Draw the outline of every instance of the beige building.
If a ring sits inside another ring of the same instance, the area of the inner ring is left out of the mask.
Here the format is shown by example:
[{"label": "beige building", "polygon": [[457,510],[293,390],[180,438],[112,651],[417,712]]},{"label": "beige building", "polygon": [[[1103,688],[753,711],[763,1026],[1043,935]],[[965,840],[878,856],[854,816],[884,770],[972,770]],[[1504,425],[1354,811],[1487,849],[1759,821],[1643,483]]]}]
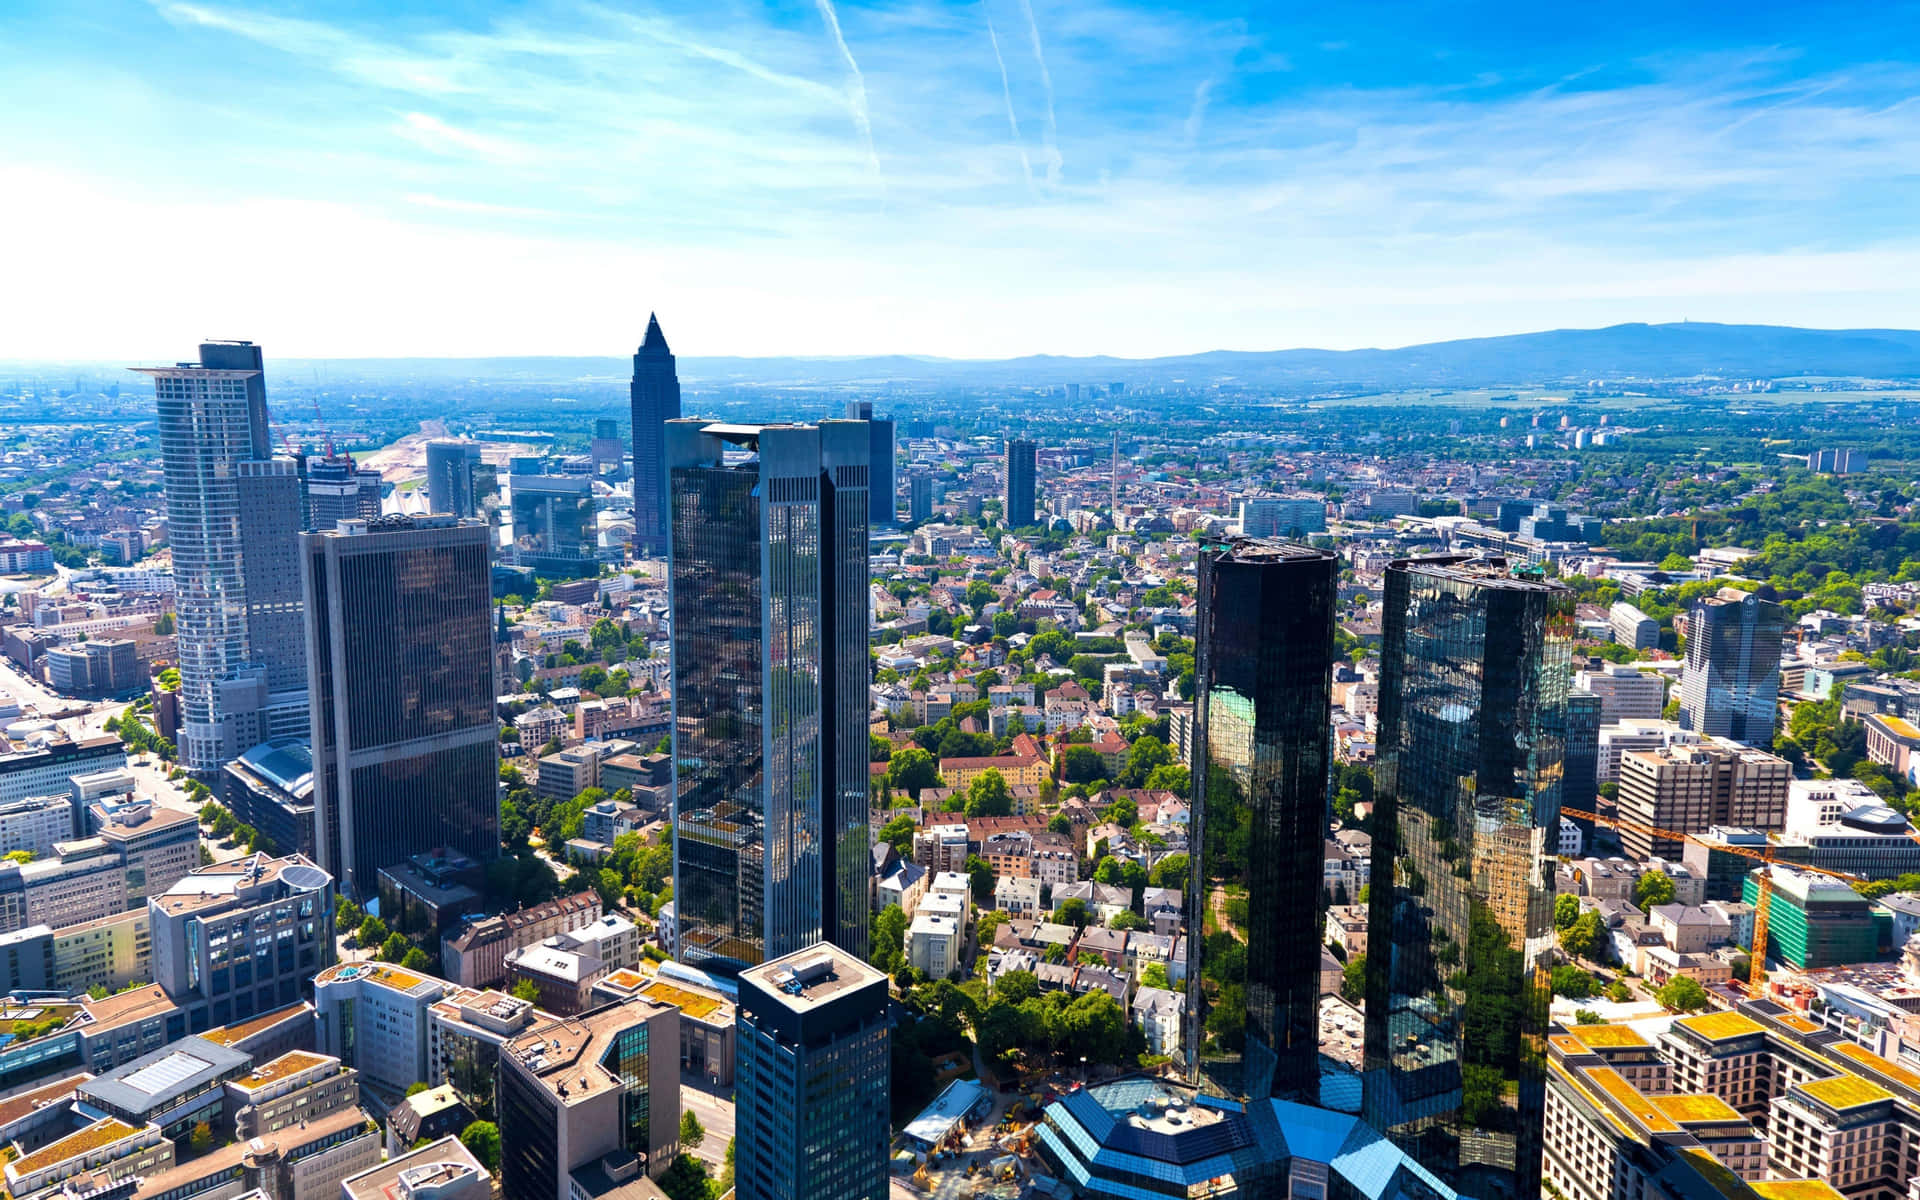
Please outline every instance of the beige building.
[{"label": "beige building", "polygon": [[[1714,825],[1779,831],[1784,825],[1792,767],[1782,758],[1723,739],[1709,738],[1699,743],[1622,754],[1617,804],[1621,821],[1685,833],[1702,833]],[[1623,849],[1629,857],[1642,860],[1655,856],[1680,860],[1684,843],[1624,827],[1619,831]]]}]

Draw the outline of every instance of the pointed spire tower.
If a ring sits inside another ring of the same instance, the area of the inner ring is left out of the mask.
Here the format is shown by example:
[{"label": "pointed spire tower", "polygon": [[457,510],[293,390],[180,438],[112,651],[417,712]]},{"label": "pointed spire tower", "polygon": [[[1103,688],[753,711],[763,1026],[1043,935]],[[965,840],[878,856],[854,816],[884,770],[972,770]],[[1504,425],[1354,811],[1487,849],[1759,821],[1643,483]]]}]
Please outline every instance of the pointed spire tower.
[{"label": "pointed spire tower", "polygon": [[668,544],[667,475],[664,448],[664,423],[681,415],[680,389],[674,357],[655,314],[650,315],[644,338],[633,358],[634,369],[631,387],[634,501],[634,555],[649,557],[665,557]]}]

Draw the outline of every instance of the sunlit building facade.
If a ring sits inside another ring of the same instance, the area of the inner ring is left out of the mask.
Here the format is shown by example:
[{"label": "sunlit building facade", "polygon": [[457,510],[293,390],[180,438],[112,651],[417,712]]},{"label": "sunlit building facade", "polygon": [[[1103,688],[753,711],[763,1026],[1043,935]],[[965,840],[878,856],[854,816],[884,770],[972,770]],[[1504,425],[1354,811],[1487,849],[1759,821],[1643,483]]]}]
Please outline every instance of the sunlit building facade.
[{"label": "sunlit building facade", "polygon": [[1684,729],[1737,741],[1764,749],[1771,748],[1776,713],[1785,611],[1780,604],[1737,589],[1722,588],[1715,596],[1704,598],[1689,613],[1685,661],[1680,690],[1680,725]]},{"label": "sunlit building facade", "polygon": [[1552,941],[1553,868],[1565,765],[1573,600],[1568,590],[1539,578],[1516,577],[1502,560],[1450,555],[1395,561],[1386,572],[1366,1004],[1363,1104],[1366,1120],[1464,1195],[1526,1197],[1539,1196],[1548,995],[1542,979]]},{"label": "sunlit building facade", "polygon": [[1331,742],[1331,661],[1339,564],[1333,552],[1277,540],[1236,538],[1204,547],[1199,562],[1193,779],[1207,781],[1192,814],[1192,910],[1207,913],[1204,937],[1188,937],[1186,1060],[1204,1091],[1245,1100],[1281,1098],[1311,1102],[1318,1098],[1319,969],[1325,914],[1321,896]]},{"label": "sunlit building facade", "polygon": [[868,431],[862,422],[751,426],[679,420],[665,426],[673,516],[670,557],[676,781],[675,902],[681,961],[727,971],[752,966],[827,940],[864,959],[869,905],[867,642]]}]

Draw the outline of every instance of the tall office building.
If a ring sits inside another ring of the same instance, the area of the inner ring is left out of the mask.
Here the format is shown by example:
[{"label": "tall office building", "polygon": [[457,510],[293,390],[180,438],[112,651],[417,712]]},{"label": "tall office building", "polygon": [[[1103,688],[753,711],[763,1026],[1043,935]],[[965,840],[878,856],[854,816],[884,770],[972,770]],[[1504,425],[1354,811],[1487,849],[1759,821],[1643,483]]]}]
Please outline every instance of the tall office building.
[{"label": "tall office building", "polygon": [[867,431],[859,422],[753,426],[680,420],[667,423],[665,444],[673,507],[670,572],[676,781],[675,886],[678,955],[684,961],[728,971],[757,964],[827,940],[862,958],[866,957],[869,884],[867,684],[868,500]]},{"label": "tall office building", "polygon": [[934,479],[928,474],[914,474],[909,476],[909,518],[912,523],[917,524],[929,521],[932,516],[934,497]]},{"label": "tall office building", "polygon": [[1319,1095],[1319,975],[1325,916],[1321,895],[1331,753],[1331,666],[1339,563],[1333,552],[1281,541],[1236,538],[1204,547],[1200,559],[1192,777],[1206,782],[1192,815],[1191,844],[1205,849],[1191,860],[1193,911],[1210,911],[1216,898],[1244,894],[1248,909],[1243,923],[1224,922],[1207,938],[1188,938],[1186,1060],[1203,1089],[1245,1100],[1290,1099],[1313,1103]]},{"label": "tall office building", "polygon": [[439,515],[342,522],[336,530],[302,535],[303,580],[309,608],[315,845],[320,862],[350,894],[366,896],[375,889],[378,869],[443,846],[484,862],[498,853],[497,740],[488,528],[484,522]]},{"label": "tall office building", "polygon": [[1715,596],[1702,599],[1689,614],[1685,660],[1681,683],[1681,728],[1769,749],[1772,745],[1785,614],[1780,604],[1731,588],[1722,588]]},{"label": "tall office building", "polygon": [[846,408],[846,418],[868,422],[869,429],[870,474],[869,478],[870,524],[874,527],[891,527],[898,524],[896,483],[895,423],[891,418],[875,418],[872,401],[848,401]]},{"label": "tall office building", "polygon": [[837,947],[822,945],[741,972],[737,1015],[735,1183],[740,1200],[885,1200],[890,1132],[890,1019],[886,976]]},{"label": "tall office building", "polygon": [[480,448],[476,442],[437,440],[428,443],[426,451],[427,486],[430,512],[445,513],[459,517],[479,516],[475,469],[480,462]]},{"label": "tall office building", "polygon": [[651,314],[644,339],[633,359],[634,371],[630,389],[633,446],[634,554],[660,558],[667,553],[670,511],[664,437],[666,422],[681,418],[681,395],[674,358],[655,316]]},{"label": "tall office building", "polygon": [[1022,439],[1006,439],[1004,449],[1005,487],[1003,502],[1004,523],[1008,529],[1016,529],[1034,525],[1036,509],[1036,442]]},{"label": "tall office building", "polygon": [[1536,973],[1553,949],[1554,868],[1566,737],[1571,594],[1558,584],[1512,576],[1503,560],[1446,555],[1393,562],[1386,573],[1372,858],[1384,868],[1371,881],[1362,1108],[1367,1121],[1464,1195],[1532,1199],[1540,1194],[1547,994]]},{"label": "tall office building", "polygon": [[680,1009],[650,999],[636,998],[575,1016],[539,1023],[504,1042],[499,1048],[495,1092],[501,1147],[501,1181],[504,1200],[551,1200],[568,1197],[659,1194],[642,1187],[620,1186],[641,1173],[657,1177],[666,1170],[678,1146]]},{"label": "tall office building", "polygon": [[321,531],[333,529],[340,520],[353,519],[373,520],[382,514],[382,475],[378,470],[358,468],[349,453],[305,458],[303,479],[306,529]]},{"label": "tall office building", "polygon": [[556,577],[576,577],[596,574],[599,566],[592,478],[582,475],[554,475],[521,473],[517,468],[509,479],[514,564],[533,568],[537,574]]},{"label": "tall office building", "polygon": [[299,731],[306,724],[303,641],[284,634],[300,622],[298,589],[288,590],[289,568],[297,572],[297,538],[300,526],[299,483],[292,462],[271,457],[261,349],[249,342],[202,344],[199,363],[140,370],[154,380],[176,592],[181,707],[180,762],[190,770],[209,773],[259,741]]},{"label": "tall office building", "polygon": [[[1563,806],[1595,812],[1598,801],[1599,735],[1603,719],[1603,699],[1591,692],[1577,689],[1569,691],[1567,712],[1564,781],[1562,797]],[[1582,832],[1583,851],[1592,852],[1593,822],[1584,818],[1574,818],[1574,823]]]}]

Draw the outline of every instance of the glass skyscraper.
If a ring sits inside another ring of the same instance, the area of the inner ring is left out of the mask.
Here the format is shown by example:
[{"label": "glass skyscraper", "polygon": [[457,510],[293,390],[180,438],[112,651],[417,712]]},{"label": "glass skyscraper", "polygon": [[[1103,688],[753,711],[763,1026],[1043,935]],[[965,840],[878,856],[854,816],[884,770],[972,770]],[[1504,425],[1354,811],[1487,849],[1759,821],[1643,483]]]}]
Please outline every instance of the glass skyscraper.
[{"label": "glass skyscraper", "polygon": [[1186,1059],[1204,1090],[1248,1101],[1282,1098],[1314,1102],[1318,1096],[1319,974],[1325,915],[1321,893],[1329,801],[1331,661],[1339,565],[1333,552],[1282,541],[1238,538],[1204,546],[1199,560],[1195,714],[1191,769],[1198,801],[1192,810],[1191,911],[1203,914],[1199,936],[1188,936]]},{"label": "glass skyscraper", "polygon": [[670,508],[667,495],[668,477],[664,444],[665,423],[681,416],[681,398],[675,360],[655,315],[651,315],[642,343],[633,358],[634,371],[630,387],[633,456],[634,554],[657,558],[666,554]]},{"label": "glass skyscraper", "polygon": [[1512,575],[1503,560],[1447,555],[1393,562],[1386,572],[1368,955],[1363,1095],[1365,1119],[1450,1185],[1468,1196],[1532,1199],[1540,1194],[1548,966],[1553,942],[1554,857],[1563,781],[1573,606],[1570,592],[1554,583]]},{"label": "glass skyscraper", "polygon": [[301,539],[312,673],[312,752],[316,848],[320,863],[353,895],[371,894],[378,869],[443,846],[482,862],[498,856],[499,825],[489,528],[481,519],[395,516],[370,521],[344,520],[335,530],[304,534]]},{"label": "glass skyscraper", "polygon": [[1005,490],[1003,496],[1003,518],[1007,529],[1017,529],[1034,525],[1036,515],[1036,469],[1037,447],[1032,440],[1006,439],[1004,449]]},{"label": "glass skyscraper", "polygon": [[271,457],[262,350],[249,342],[203,343],[199,362],[140,371],[154,380],[176,594],[181,713],[178,742],[181,764],[193,772],[212,772],[258,742],[301,733],[307,724],[304,643],[297,633],[301,621],[297,541],[301,525],[301,487],[293,462]]},{"label": "glass skyscraper", "polygon": [[892,419],[875,417],[872,401],[849,401],[846,408],[846,418],[868,422],[869,429],[870,485],[870,524],[876,527],[891,527],[898,524],[896,483],[895,423]]},{"label": "glass skyscraper", "polygon": [[1764,749],[1772,747],[1785,619],[1782,605],[1736,589],[1722,588],[1715,596],[1704,598],[1689,612],[1685,661],[1681,683],[1680,727],[1710,736],[1723,737]]},{"label": "glass skyscraper", "polygon": [[509,478],[514,561],[518,565],[532,568],[539,576],[576,577],[598,573],[597,534],[592,478],[584,475],[525,474],[516,470]]},{"label": "glass skyscraper", "polygon": [[679,420],[667,423],[665,444],[672,498],[670,573],[676,783],[674,888],[679,956],[686,962],[734,971],[828,940],[857,956],[866,957],[871,862],[868,831],[868,432],[861,422],[755,426]]},{"label": "glass skyscraper", "polygon": [[479,504],[476,491],[475,468],[481,461],[479,443],[447,440],[437,440],[428,443],[426,450],[426,469],[430,512],[445,513],[460,517],[479,516]]}]

